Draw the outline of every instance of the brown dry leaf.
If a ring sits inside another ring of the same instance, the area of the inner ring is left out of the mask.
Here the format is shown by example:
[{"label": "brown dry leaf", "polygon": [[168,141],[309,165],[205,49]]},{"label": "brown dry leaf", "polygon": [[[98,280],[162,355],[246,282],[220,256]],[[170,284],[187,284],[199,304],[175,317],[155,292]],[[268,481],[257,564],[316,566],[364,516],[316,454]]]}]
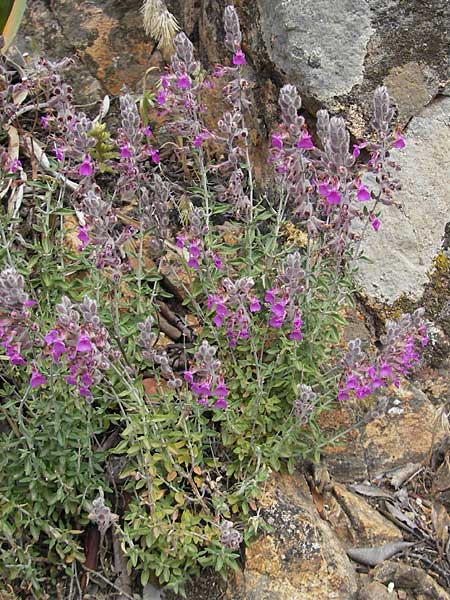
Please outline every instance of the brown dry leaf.
[{"label": "brown dry leaf", "polygon": [[323,495],[319,493],[319,492],[314,486],[311,491],[312,498],[317,511],[323,518],[324,516],[324,511],[325,501]]},{"label": "brown dry leaf", "polygon": [[177,473],[174,469],[167,474],[166,480],[169,482],[172,482],[177,477]]},{"label": "brown dry leaf", "polygon": [[391,471],[386,474],[387,479],[391,482],[395,489],[397,489],[406,481],[421,470],[421,463],[409,463]]},{"label": "brown dry leaf", "polygon": [[393,500],[392,494],[385,490],[377,486],[368,484],[355,484],[348,486],[351,490],[363,496],[373,498],[381,498]]},{"label": "brown dry leaf", "polygon": [[241,241],[244,234],[244,230],[242,226],[227,221],[217,228],[222,232],[222,238],[225,243],[231,246],[237,245]]},{"label": "brown dry leaf", "polygon": [[406,513],[402,511],[396,506],[386,501],[385,505],[388,511],[396,520],[400,526],[406,527],[409,531],[410,530],[414,531],[416,529],[416,525],[409,517]]},{"label": "brown dry leaf", "polygon": [[64,215],[63,224],[63,230],[64,234],[63,239],[63,246],[68,249],[72,252],[76,254],[79,252],[80,241],[77,236],[78,234],[79,224],[76,215]]},{"label": "brown dry leaf", "polygon": [[160,396],[161,392],[168,388],[167,387],[164,381],[158,382],[155,378],[151,377],[152,378],[147,378],[143,379],[144,392],[147,397],[156,396]]},{"label": "brown dry leaf", "polygon": [[441,555],[443,554],[449,539],[449,532],[450,518],[445,507],[437,501],[433,501],[431,516],[435,534],[435,540],[439,551]]},{"label": "brown dry leaf", "polygon": [[298,247],[305,248],[307,247],[308,237],[307,233],[301,230],[292,223],[286,223],[283,228],[283,232],[289,242],[294,242]]},{"label": "brown dry leaf", "polygon": [[350,558],[355,561],[368,566],[375,566],[410,547],[415,543],[400,541],[391,543],[379,547],[349,548],[346,552]]},{"label": "brown dry leaf", "polygon": [[448,391],[449,387],[447,382],[441,377],[434,382],[429,385],[428,388],[429,393],[435,398],[440,398],[444,396]]},{"label": "brown dry leaf", "polygon": [[[138,251],[139,244],[138,240],[131,239],[125,244],[124,248],[128,255],[129,260],[131,267],[136,271],[138,267],[138,259],[136,255]],[[143,247],[144,251],[143,254],[142,267],[145,271],[152,270],[157,268],[153,259],[147,254],[146,250],[149,246],[150,236],[144,236]]]}]

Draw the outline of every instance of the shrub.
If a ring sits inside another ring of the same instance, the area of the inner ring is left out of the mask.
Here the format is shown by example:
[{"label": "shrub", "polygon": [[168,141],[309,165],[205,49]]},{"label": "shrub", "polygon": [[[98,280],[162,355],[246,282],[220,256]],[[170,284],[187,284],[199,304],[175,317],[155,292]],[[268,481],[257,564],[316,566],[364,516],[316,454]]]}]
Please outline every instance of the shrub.
[{"label": "shrub", "polygon": [[[109,98],[94,119],[76,109],[71,88],[61,77],[72,61],[51,62],[43,58],[27,66],[20,82],[4,57],[1,64],[1,195],[7,200],[0,229],[3,241],[0,299],[2,362],[0,465],[7,476],[0,485],[1,578],[38,595],[54,588],[61,571],[73,579],[84,557],[82,537],[89,520],[96,522],[105,544],[111,535],[121,540],[130,571],[139,573],[143,585],[154,572],[162,584],[182,593],[185,580],[209,566],[221,572],[237,565],[239,547],[265,525],[258,516],[257,496],[271,470],[294,469],[297,459],[317,459],[325,442],[316,418],[338,400],[363,397],[407,374],[427,338],[420,310],[389,326],[379,354],[369,360],[358,339],[345,348],[341,340],[345,307],[352,303],[352,275],[360,255],[359,241],[367,227],[380,228],[381,206],[392,204],[399,184],[391,149],[405,146],[400,132],[392,129],[394,113],[385,87],[375,90],[373,136],[352,146],[343,119],[318,111],[316,140],[300,113],[301,99],[295,87],[286,84],[279,93],[280,125],[271,135],[268,156],[270,175],[264,183],[254,177],[246,118],[250,107],[238,17],[233,7],[225,9],[225,45],[230,53],[230,65],[217,65],[210,77],[195,59],[192,44],[182,32],[175,37],[175,54],[157,89],[136,99],[126,92],[120,99],[118,129],[108,124]],[[204,100],[211,89],[223,100],[225,111],[214,128]]]}]

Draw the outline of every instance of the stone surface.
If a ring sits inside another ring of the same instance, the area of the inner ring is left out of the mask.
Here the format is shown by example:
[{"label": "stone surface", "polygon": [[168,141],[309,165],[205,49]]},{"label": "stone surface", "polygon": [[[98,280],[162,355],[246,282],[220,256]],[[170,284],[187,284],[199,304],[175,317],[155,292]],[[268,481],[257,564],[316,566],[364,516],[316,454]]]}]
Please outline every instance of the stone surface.
[{"label": "stone surface", "polygon": [[304,94],[324,103],[336,96],[348,94],[354,86],[362,82],[364,74],[364,62],[368,42],[373,32],[370,16],[370,8],[367,0],[337,0],[331,3],[327,0],[259,0],[261,16],[261,28],[269,56],[279,70],[285,74],[288,80],[299,87]]},{"label": "stone surface", "polygon": [[390,581],[394,583],[396,589],[404,590],[410,593],[412,598],[416,600],[450,600],[450,595],[423,570],[400,562],[386,561],[374,569],[373,574],[375,580],[387,585]]},{"label": "stone surface", "polygon": [[390,388],[377,396],[376,404],[370,408],[367,417],[367,422],[343,438],[343,444],[337,447],[329,447],[325,449],[325,460],[331,474],[340,482],[349,483],[366,479],[372,480],[376,476],[389,470],[410,463],[419,463],[429,456],[433,443],[438,443],[441,435],[436,424],[437,410],[423,392],[404,381],[399,389]]},{"label": "stone surface", "polygon": [[105,0],[85,0],[78,2],[71,0],[60,0],[56,3],[50,3],[43,0],[33,0],[28,6],[17,40],[17,44],[21,50],[30,50],[35,54],[41,54],[47,58],[54,59],[70,56],[75,59],[75,64],[70,73],[70,79],[74,86],[78,98],[92,102],[102,97],[105,93],[118,95],[124,85],[137,93],[139,84],[147,68],[162,58],[153,43],[144,32],[140,8],[142,4],[141,0],[119,0],[112,2]]},{"label": "stone surface", "polygon": [[398,596],[397,596],[396,592],[390,593],[387,588],[387,587],[380,583],[375,581],[367,582],[359,586],[358,596],[358,600],[397,600]]},{"label": "stone surface", "polygon": [[258,0],[260,15],[260,27],[267,52],[276,70],[298,86],[309,107],[323,105],[332,110],[344,110],[350,118],[352,131],[357,135],[362,133],[371,111],[371,91],[383,81],[391,86],[398,104],[400,121],[404,124],[434,97],[447,84],[449,69],[448,38],[448,24],[450,17],[450,4],[445,0],[416,0],[405,2],[401,0],[337,0],[331,3],[326,0]]},{"label": "stone surface", "polygon": [[439,97],[410,122],[405,137],[407,147],[402,151],[396,151],[395,156],[402,168],[400,175],[403,189],[397,195],[397,199],[403,206],[401,211],[394,207],[384,207],[381,218],[382,224],[378,232],[368,231],[362,246],[367,257],[372,262],[360,264],[359,279],[365,291],[381,300],[391,303],[404,294],[414,298],[420,297],[434,258],[441,247],[447,221],[450,220],[450,97]]},{"label": "stone surface", "polygon": [[260,537],[247,548],[244,572],[236,576],[234,583],[230,584],[227,594],[228,600],[319,600],[351,600],[356,592],[356,575],[338,540],[327,524],[322,520],[317,512],[305,480],[301,475],[288,476],[274,475],[269,482],[260,503],[262,517],[273,527],[273,531]]},{"label": "stone surface", "polygon": [[395,525],[370,506],[366,500],[350,491],[344,486],[335,482],[332,487],[334,497],[328,503],[331,509],[326,515],[327,520],[345,547],[380,546],[392,542],[402,540],[402,533]]}]

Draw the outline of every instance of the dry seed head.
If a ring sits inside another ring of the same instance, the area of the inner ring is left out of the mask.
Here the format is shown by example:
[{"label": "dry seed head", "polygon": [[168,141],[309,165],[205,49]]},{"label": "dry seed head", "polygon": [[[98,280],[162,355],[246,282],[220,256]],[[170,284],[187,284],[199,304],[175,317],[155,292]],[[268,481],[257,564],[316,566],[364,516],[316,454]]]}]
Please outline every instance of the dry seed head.
[{"label": "dry seed head", "polygon": [[156,40],[160,49],[164,51],[173,51],[174,47],[173,42],[175,35],[180,29],[179,25],[175,17],[167,8],[163,0],[145,0],[141,10],[143,16],[144,28],[147,34]]}]

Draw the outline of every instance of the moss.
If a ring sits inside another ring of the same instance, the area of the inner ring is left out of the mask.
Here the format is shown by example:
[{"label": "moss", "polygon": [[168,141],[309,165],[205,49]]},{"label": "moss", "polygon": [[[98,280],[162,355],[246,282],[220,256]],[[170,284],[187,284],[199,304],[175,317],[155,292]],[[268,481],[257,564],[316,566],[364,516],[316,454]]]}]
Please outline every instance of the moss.
[{"label": "moss", "polygon": [[439,320],[443,307],[449,299],[450,283],[450,258],[441,251],[435,258],[433,262],[433,269],[429,276],[429,282],[424,292],[422,305],[426,308],[427,313],[430,318]]}]

